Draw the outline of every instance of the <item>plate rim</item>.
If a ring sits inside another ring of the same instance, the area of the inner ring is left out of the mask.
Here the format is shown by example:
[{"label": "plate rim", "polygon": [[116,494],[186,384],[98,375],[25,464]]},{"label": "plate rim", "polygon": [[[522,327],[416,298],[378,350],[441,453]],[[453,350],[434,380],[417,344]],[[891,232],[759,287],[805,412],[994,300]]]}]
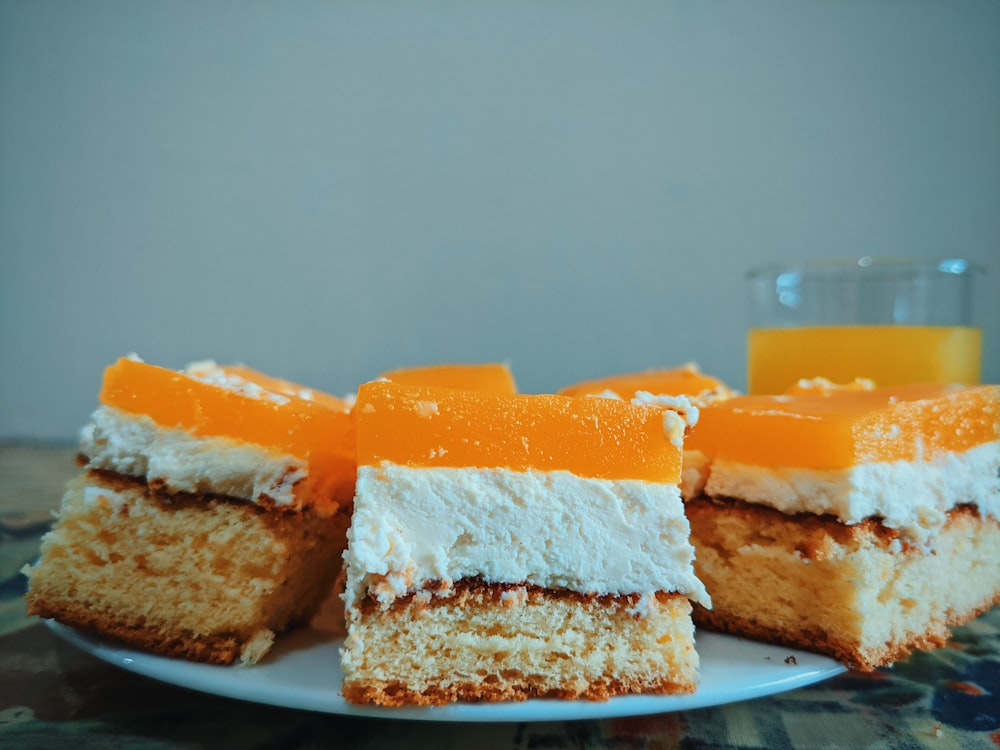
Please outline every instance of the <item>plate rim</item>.
[{"label": "plate rim", "polygon": [[[309,626],[281,635],[263,661],[253,666],[204,664],[147,653],[90,632],[45,619],[48,628],[64,640],[104,662],[142,676],[182,688],[234,700],[328,714],[369,718],[439,722],[493,723],[592,720],[623,718],[706,708],[776,695],[823,681],[848,671],[831,657],[728,635],[696,629],[696,644],[701,662],[699,686],[694,693],[675,695],[622,695],[603,701],[540,699],[494,703],[459,703],[430,707],[390,707],[347,704],[341,691],[339,658],[329,665],[330,684],[317,688],[304,684],[271,684],[267,677],[292,672],[312,656],[336,654],[344,639],[333,633]],[[717,685],[717,673],[733,655],[760,660],[759,671],[766,679],[742,681],[724,690]],[[710,681],[706,688],[706,671]]]}]

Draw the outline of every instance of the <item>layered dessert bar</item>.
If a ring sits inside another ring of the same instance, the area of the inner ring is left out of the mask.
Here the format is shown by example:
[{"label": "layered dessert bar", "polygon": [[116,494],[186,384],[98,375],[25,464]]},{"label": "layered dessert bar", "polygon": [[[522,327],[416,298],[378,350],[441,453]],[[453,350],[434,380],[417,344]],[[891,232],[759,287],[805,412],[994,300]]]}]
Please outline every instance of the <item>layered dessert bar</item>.
[{"label": "layered dessert bar", "polygon": [[356,406],[358,476],[354,512],[345,559],[348,633],[342,653],[344,698],[355,703],[436,705],[453,701],[523,700],[532,697],[605,699],[615,694],[687,692],[695,689],[698,663],[690,614],[692,599],[708,606],[708,598],[692,567],[693,552],[678,490],[683,436],[695,411],[681,399],[673,409],[614,400],[409,386],[378,380],[359,388]]},{"label": "layered dessert bar", "polygon": [[355,477],[353,422],[346,402],[240,366],[224,367],[205,361],[180,372],[125,357],[106,369],[98,408],[82,434],[80,459],[85,471],[68,486],[55,526],[43,540],[40,561],[29,570],[28,612],[93,631],[160,654],[222,664],[258,661],[270,647],[276,634],[296,624],[308,621],[330,591],[346,541]]},{"label": "layered dessert bar", "polygon": [[792,394],[776,396],[739,396],[703,407],[695,435],[712,462],[703,494],[685,504],[697,553],[696,569],[712,596],[713,610],[695,608],[695,622],[712,629],[829,654],[854,669],[871,670],[906,656],[910,651],[943,646],[952,627],[968,622],[1000,600],[1000,386],[905,386],[877,389],[860,384],[844,390],[821,381],[801,383]]}]

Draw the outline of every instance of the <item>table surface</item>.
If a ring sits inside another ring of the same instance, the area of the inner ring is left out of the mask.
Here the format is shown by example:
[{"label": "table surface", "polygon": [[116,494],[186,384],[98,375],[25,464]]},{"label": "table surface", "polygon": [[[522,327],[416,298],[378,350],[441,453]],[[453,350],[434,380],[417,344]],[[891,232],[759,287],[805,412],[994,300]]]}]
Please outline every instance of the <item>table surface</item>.
[{"label": "table surface", "polygon": [[40,620],[26,617],[23,601],[25,580],[18,570],[37,555],[39,540],[60,500],[63,484],[76,470],[71,447],[0,443],[0,748],[171,748],[474,747],[478,750],[497,748],[858,748],[1000,748],[1000,606],[958,630],[948,647],[912,658],[869,675],[849,672],[819,684],[775,696],[711,708],[632,718],[543,723],[453,724],[356,718],[285,709],[220,698],[157,682],[104,663],[55,636]]}]

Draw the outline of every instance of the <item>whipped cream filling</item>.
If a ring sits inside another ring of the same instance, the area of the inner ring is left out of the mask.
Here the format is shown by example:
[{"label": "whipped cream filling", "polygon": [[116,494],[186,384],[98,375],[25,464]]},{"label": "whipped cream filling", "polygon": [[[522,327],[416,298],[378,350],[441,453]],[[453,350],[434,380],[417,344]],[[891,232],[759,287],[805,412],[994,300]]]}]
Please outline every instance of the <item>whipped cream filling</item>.
[{"label": "whipped cream filling", "polygon": [[262,505],[293,506],[300,504],[294,493],[295,484],[307,476],[307,461],[296,457],[272,453],[259,446],[220,437],[197,437],[183,430],[164,428],[146,416],[129,414],[112,407],[101,406],[81,432],[80,452],[88,458],[87,468],[106,470],[151,481],[162,481],[170,492],[213,493],[248,500]]},{"label": "whipped cream filling", "polygon": [[846,524],[858,523],[869,517],[878,518],[884,525],[898,530],[907,541],[926,543],[934,532],[944,524],[948,512],[959,504],[975,504],[982,515],[1000,519],[1000,441],[993,441],[960,453],[947,453],[925,462],[896,461],[867,463],[840,470],[759,467],[718,459],[712,462],[704,492],[709,496],[734,498],[771,507],[786,513],[831,514]]},{"label": "whipped cream filling", "polygon": [[386,463],[358,468],[354,514],[344,557],[347,567],[345,602],[349,608],[370,595],[384,605],[433,581],[444,584],[437,592],[447,595],[451,583],[469,577],[480,577],[489,583],[526,583],[589,594],[677,592],[710,607],[709,597],[693,569],[694,550],[689,541],[690,531],[677,486],[636,481],[581,478],[569,472],[517,472],[504,469],[413,468]]}]

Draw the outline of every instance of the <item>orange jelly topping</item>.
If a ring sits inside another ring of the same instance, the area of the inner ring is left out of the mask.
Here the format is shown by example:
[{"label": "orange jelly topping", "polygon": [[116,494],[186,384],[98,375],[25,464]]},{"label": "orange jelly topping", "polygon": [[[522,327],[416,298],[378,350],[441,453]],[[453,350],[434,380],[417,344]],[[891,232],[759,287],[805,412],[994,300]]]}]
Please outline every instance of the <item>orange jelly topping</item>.
[{"label": "orange jelly topping", "polygon": [[187,374],[124,357],[106,369],[100,399],[104,404],[130,414],[146,416],[166,429],[183,429],[196,436],[227,438],[260,446],[271,451],[308,460],[310,476],[294,489],[297,496],[317,492],[338,494],[353,493],[353,480],[355,472],[353,421],[347,403],[326,394],[309,401],[293,394],[303,387],[267,376],[242,366],[221,367],[221,372],[253,383],[257,388],[246,392],[199,380]]},{"label": "orange jelly topping", "polygon": [[649,370],[642,372],[622,374],[578,383],[562,389],[558,393],[571,396],[596,395],[609,391],[625,399],[631,399],[638,391],[645,391],[657,395],[679,395],[696,396],[704,392],[726,387],[719,379],[702,373],[694,365],[674,368]]},{"label": "orange jelly topping", "polygon": [[971,386],[915,385],[867,390],[823,390],[813,395],[739,396],[703,407],[687,445],[714,457],[757,466],[840,469],[867,462],[912,461],[930,460],[946,452],[962,451],[1000,439],[1000,386]]},{"label": "orange jelly topping", "polygon": [[378,380],[360,387],[355,408],[359,465],[374,465],[384,461],[415,467],[474,467],[548,471],[565,470],[580,476],[607,479],[630,479],[676,483],[680,477],[681,450],[667,439],[664,430],[664,410],[615,400],[551,395],[498,394],[465,390],[406,386]]},{"label": "orange jelly topping", "polygon": [[484,364],[447,364],[398,369],[383,373],[380,377],[401,385],[450,388],[472,390],[500,394],[513,394],[517,392],[515,381],[508,365],[500,363],[488,363]]}]

